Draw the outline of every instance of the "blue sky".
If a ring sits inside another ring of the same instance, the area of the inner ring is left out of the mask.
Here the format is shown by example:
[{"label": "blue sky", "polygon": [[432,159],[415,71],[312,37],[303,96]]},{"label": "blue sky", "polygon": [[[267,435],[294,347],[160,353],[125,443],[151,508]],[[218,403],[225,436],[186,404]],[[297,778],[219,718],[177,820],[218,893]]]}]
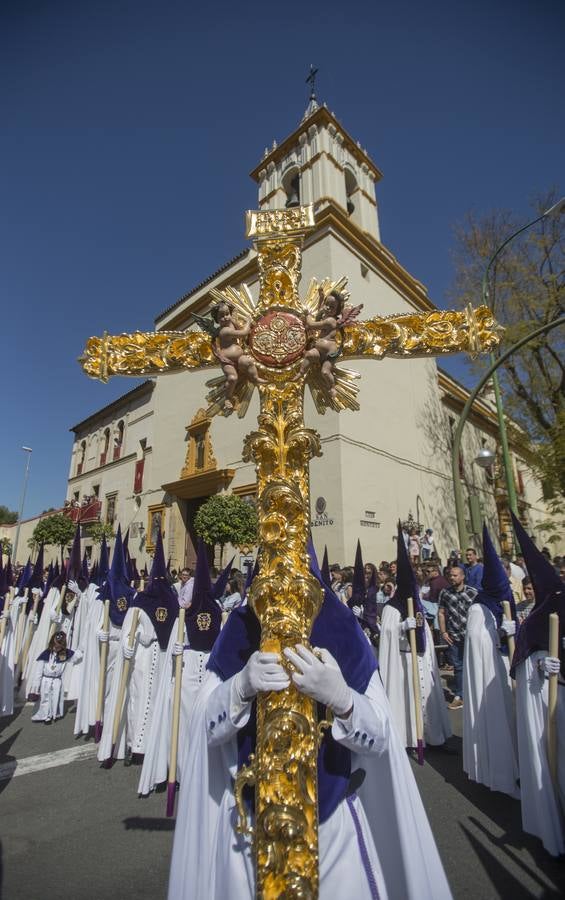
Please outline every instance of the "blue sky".
[{"label": "blue sky", "polygon": [[426,284],[433,300],[442,307],[452,278],[452,227],[472,209],[479,213],[505,207],[528,219],[531,196],[554,185],[564,194],[563,162],[562,55],[565,14],[562,2],[507,0],[438,2],[266,4],[208,3],[199,9],[181,0],[4,0],[0,7],[0,92],[2,115],[0,142],[0,304],[2,319],[3,432],[0,471],[0,503],[18,509],[25,462],[22,443],[34,448],[25,512],[26,517],[63,502],[72,438],[69,427],[135,385],[132,379],[116,379],[104,387],[84,377],[75,361],[90,334],[152,328],[154,316],[245,247],[243,213],[256,205],[256,189],[248,174],[275,137],[279,141],[297,126],[309,97],[304,80],[311,62],[319,67],[318,93],[353,137],[361,142],[385,176],[377,188],[383,241],[411,273]]}]

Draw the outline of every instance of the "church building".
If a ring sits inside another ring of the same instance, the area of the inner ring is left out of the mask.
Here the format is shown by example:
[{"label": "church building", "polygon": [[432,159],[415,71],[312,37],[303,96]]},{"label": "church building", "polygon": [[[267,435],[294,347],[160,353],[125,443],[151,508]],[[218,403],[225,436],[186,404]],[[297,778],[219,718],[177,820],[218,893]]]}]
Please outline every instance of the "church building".
[{"label": "church building", "polygon": [[[452,432],[469,392],[431,359],[354,360],[349,367],[359,373],[359,412],[327,410],[321,417],[306,392],[305,423],[320,433],[323,456],[311,462],[312,531],[319,555],[327,544],[330,562],[352,563],[358,537],[367,561],[390,560],[396,556],[396,522],[411,519],[423,529],[432,527],[437,551],[443,561],[458,544],[450,460]],[[243,437],[255,428],[259,405],[256,391],[245,419],[206,416],[206,382],[219,371],[183,372],[144,381],[117,400],[73,426],[74,440],[66,501],[77,504],[95,500],[100,520],[130,529],[130,552],[141,566],[149,560],[159,528],[173,568],[195,560],[194,516],[200,504],[217,491],[233,492],[253,503],[256,489],[254,465],[242,461]],[[361,145],[326,107],[312,98],[296,130],[266,153],[251,173],[258,190],[257,209],[275,209],[314,204],[316,228],[304,240],[300,292],[305,293],[311,279],[347,277],[351,304],[364,303],[362,318],[436,309],[423,284],[410,274],[381,242],[377,196],[381,172]],[[483,517],[503,547],[509,546],[510,534],[503,476],[498,463],[486,472],[473,462],[482,448],[497,450],[497,424],[493,405],[488,398],[476,402],[465,431],[460,465],[468,506],[468,529],[478,547]],[[252,246],[228,262],[220,260],[218,270],[155,317],[157,332],[197,328],[191,314],[204,314],[212,304],[211,289],[247,284],[255,300],[258,294],[258,265]],[[541,487],[512,447],[520,515],[531,532],[547,514],[541,499]],[[238,565],[250,548],[236,548]],[[86,524],[84,546],[90,547]]]}]

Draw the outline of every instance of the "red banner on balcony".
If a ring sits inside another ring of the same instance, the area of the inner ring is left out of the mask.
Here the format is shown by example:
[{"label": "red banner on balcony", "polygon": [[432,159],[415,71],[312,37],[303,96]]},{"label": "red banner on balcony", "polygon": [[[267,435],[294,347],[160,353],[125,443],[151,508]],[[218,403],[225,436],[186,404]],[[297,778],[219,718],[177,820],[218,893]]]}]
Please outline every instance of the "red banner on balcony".
[{"label": "red banner on balcony", "polygon": [[143,484],[144,459],[140,459],[142,460],[137,461],[135,467],[134,481],[134,485],[133,489],[134,493],[141,493]]}]

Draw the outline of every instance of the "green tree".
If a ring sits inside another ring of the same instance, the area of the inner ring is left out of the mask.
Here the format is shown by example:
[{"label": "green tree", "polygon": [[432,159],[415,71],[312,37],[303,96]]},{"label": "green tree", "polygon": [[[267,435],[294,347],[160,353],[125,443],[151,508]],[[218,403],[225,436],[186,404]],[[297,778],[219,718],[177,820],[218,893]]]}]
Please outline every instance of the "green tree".
[{"label": "green tree", "polygon": [[9,510],[8,506],[0,505],[0,525],[10,525],[16,523],[18,519],[18,513],[14,511]]},{"label": "green tree", "polygon": [[[504,397],[505,409],[520,427],[511,434],[521,445],[544,486],[546,498],[553,495],[559,506],[565,495],[565,333],[563,328],[555,328],[548,334],[540,337],[509,358],[498,371]],[[489,288],[497,320],[506,328],[501,347],[509,347],[532,330],[565,314],[565,216],[551,215],[511,241],[497,258],[491,269]],[[506,211],[496,211],[480,218],[471,213],[455,231],[456,239],[455,261],[456,275],[451,297],[459,305],[480,300],[482,278],[489,259],[505,239],[525,223],[524,219]],[[534,198],[532,218],[550,208],[557,200],[556,191]],[[476,373],[485,366],[484,359],[469,363]]]},{"label": "green tree", "polygon": [[107,542],[114,538],[115,534],[111,523],[106,523],[96,522],[89,527],[88,534],[89,537],[95,544],[100,545],[102,542],[104,536]]},{"label": "green tree", "polygon": [[257,530],[258,522],[255,507],[245,502],[238,496],[234,494],[217,494],[210,497],[199,509],[195,517],[194,524],[197,535],[203,539],[206,543],[213,546],[219,543],[222,556],[225,543],[230,543],[236,546],[240,545],[254,545],[257,541]]},{"label": "green tree", "polygon": [[75,525],[71,519],[62,514],[58,513],[40,520],[33,531],[32,539],[37,546],[42,542],[46,545],[56,545],[60,547],[66,546],[72,542],[75,531]]},{"label": "green tree", "polygon": [[5,555],[11,556],[12,550],[12,544],[9,538],[5,537],[0,539],[0,552]]}]

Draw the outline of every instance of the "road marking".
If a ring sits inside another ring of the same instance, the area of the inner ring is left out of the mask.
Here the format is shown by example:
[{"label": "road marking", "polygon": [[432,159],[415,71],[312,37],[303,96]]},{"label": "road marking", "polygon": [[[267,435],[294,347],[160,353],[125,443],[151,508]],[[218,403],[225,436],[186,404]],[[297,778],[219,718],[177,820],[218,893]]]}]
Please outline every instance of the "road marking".
[{"label": "road marking", "polygon": [[23,775],[31,774],[42,770],[65,765],[78,761],[95,757],[98,749],[95,744],[86,744],[57,751],[10,761],[0,765],[0,781]]}]

